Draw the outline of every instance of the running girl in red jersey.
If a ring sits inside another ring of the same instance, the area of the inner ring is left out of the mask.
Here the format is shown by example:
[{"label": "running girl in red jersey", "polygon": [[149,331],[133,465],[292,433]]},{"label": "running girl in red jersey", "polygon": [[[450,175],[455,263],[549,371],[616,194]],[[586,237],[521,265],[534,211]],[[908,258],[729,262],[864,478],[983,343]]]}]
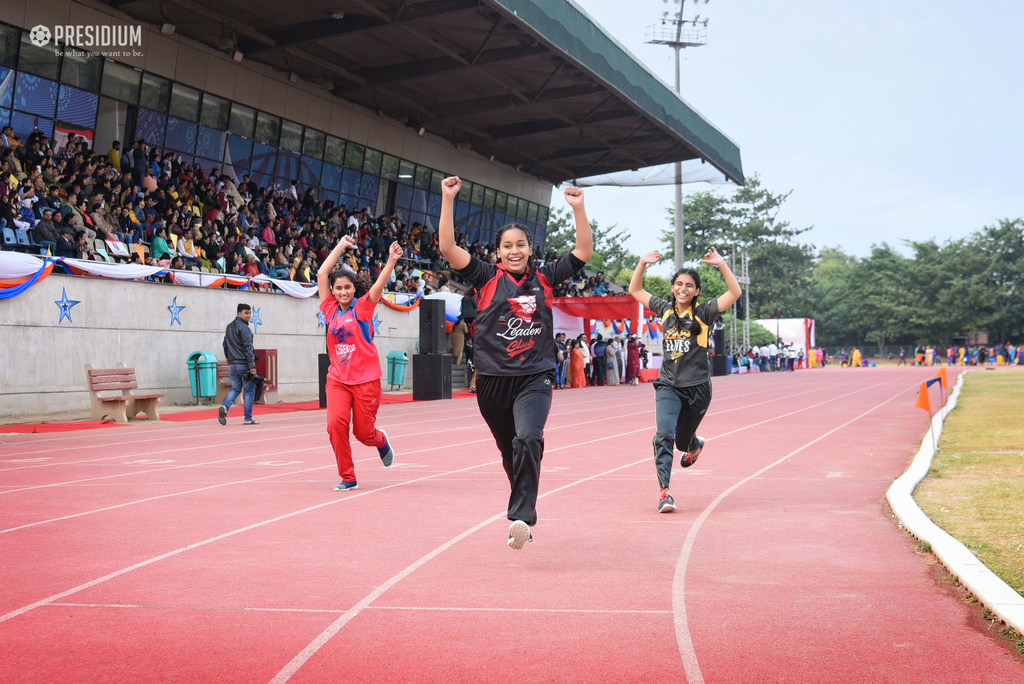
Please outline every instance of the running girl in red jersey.
[{"label": "running girl in red jersey", "polygon": [[529,261],[532,251],[527,226],[508,224],[498,230],[496,245],[497,264],[486,263],[455,244],[453,203],[461,187],[461,179],[451,176],[441,181],[442,201],[439,228],[439,243],[442,253],[456,271],[477,289],[478,305],[474,334],[478,407],[497,444],[511,488],[507,517],[512,521],[507,545],[518,550],[532,537],[529,527],[535,524],[544,428],[550,408],[556,363],[551,304],[554,286],[578,273],[593,254],[593,236],[585,211],[582,191],[574,187],[565,188],[565,197],[573,210],[576,228],[576,249],[538,268]]},{"label": "running girl in red jersey", "polygon": [[396,241],[391,244],[388,259],[373,285],[347,267],[334,271],[335,266],[345,249],[355,248],[356,244],[350,236],[343,236],[318,270],[317,278],[320,306],[327,328],[327,344],[330,362],[326,385],[328,417],[327,429],[342,481],[333,488],[337,491],[349,491],[358,487],[353,465],[348,428],[352,424],[352,433],[360,443],[377,448],[385,468],[393,464],[394,452],[385,433],[374,426],[381,395],[381,367],[377,350],[373,342],[374,328],[372,320],[376,306],[403,250]]}]

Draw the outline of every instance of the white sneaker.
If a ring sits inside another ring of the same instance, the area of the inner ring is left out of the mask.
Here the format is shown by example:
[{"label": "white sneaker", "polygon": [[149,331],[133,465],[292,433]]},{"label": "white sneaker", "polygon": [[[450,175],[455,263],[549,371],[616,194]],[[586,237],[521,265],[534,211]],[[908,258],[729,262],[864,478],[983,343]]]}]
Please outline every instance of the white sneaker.
[{"label": "white sneaker", "polygon": [[527,541],[532,541],[532,535],[527,524],[519,519],[511,523],[509,530],[509,537],[507,543],[509,547],[515,550],[521,549]]}]

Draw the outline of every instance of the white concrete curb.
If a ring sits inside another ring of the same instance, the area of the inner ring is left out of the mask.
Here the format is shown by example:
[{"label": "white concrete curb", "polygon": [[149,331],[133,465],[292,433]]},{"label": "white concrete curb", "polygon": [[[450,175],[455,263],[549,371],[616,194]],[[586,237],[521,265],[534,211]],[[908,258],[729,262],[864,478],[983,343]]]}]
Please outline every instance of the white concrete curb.
[{"label": "white concrete curb", "polygon": [[[1020,634],[1024,634],[1024,598],[982,564],[966,547],[932,522],[918,506],[912,497],[913,490],[929,471],[934,453],[932,434],[926,434],[919,451],[907,471],[894,482],[887,491],[886,497],[893,511],[902,524],[912,535],[930,544],[933,552],[953,575],[987,608]],[[955,407],[966,373],[961,373],[946,403],[932,418],[931,429],[937,444],[945,417]]]}]

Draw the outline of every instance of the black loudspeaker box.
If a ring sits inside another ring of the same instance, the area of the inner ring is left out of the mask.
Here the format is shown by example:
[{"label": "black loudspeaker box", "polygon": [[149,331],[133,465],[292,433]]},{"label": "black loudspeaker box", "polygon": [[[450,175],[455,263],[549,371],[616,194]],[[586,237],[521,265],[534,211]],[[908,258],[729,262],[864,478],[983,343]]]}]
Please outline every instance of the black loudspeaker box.
[{"label": "black loudspeaker box", "polygon": [[412,379],[414,400],[452,399],[452,356],[448,354],[413,354],[413,375]]},{"label": "black loudspeaker box", "polygon": [[319,389],[319,407],[323,409],[327,407],[326,381],[330,365],[330,359],[328,353],[318,353]]},{"label": "black loudspeaker box", "polygon": [[722,328],[713,331],[712,336],[715,354],[720,356],[724,356],[726,352],[725,347],[725,333],[724,328]]},{"label": "black loudspeaker box", "polygon": [[445,341],[445,301],[440,299],[421,299],[418,307],[419,311],[419,353],[424,354],[442,354],[447,352]]},{"label": "black loudspeaker box", "polygon": [[712,375],[715,376],[728,375],[728,363],[727,356],[723,355],[717,355],[712,357]]}]

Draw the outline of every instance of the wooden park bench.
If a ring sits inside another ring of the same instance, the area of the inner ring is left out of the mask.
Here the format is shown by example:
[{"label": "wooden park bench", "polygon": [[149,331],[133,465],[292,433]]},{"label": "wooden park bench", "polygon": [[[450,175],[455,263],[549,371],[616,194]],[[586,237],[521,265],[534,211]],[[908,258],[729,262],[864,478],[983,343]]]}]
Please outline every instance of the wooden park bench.
[{"label": "wooden park bench", "polygon": [[108,417],[118,423],[127,423],[129,418],[134,418],[140,413],[144,413],[148,419],[159,420],[158,405],[164,394],[134,394],[131,390],[138,390],[135,368],[129,368],[122,364],[115,368],[95,369],[89,363],[84,366],[88,376],[92,414],[95,419],[101,420]]},{"label": "wooden park bench", "polygon": [[[216,404],[223,404],[232,385],[229,365],[227,361],[217,361],[217,389],[215,399]],[[241,401],[241,394],[236,400],[236,402]]]}]

